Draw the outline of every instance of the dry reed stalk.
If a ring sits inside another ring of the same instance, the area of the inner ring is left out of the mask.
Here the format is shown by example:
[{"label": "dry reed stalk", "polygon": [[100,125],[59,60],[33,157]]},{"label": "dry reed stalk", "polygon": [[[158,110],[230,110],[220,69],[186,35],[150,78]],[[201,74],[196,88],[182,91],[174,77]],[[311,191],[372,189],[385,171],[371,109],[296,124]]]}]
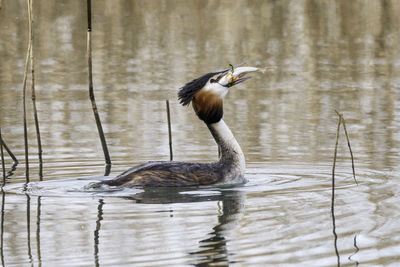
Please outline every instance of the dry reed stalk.
[{"label": "dry reed stalk", "polygon": [[171,125],[170,113],[169,100],[166,100],[166,107],[167,113],[168,127],[169,143],[170,157],[170,161],[174,160],[173,159],[173,155],[172,142]]},{"label": "dry reed stalk", "polygon": [[338,127],[337,132],[335,150],[335,154],[334,158],[332,178],[334,178],[334,172],[336,161],[337,148],[338,142],[339,132],[340,123],[343,123],[343,126],[346,138],[350,153],[351,157],[352,167],[352,171],[353,177],[357,185],[358,185],[358,181],[356,180],[354,163],[354,159],[352,151],[348,134],[344,119],[343,114],[342,114],[335,110],[335,111],[339,117]]},{"label": "dry reed stalk", "polygon": [[339,115],[338,125],[337,123],[336,139],[335,143],[334,156],[332,172],[332,206],[333,204],[334,197],[335,185],[335,170],[337,155],[337,151],[339,136],[340,127],[341,121],[342,121],[340,116]]},{"label": "dry reed stalk", "polygon": [[34,48],[33,44],[34,40],[34,35],[33,28],[34,24],[33,13],[33,0],[30,0],[29,6],[30,20],[31,27],[30,28],[30,40],[31,46],[30,55],[31,77],[31,97],[33,105],[34,118],[35,124],[36,133],[38,148],[39,170],[39,177],[42,182],[42,168],[43,164],[42,155],[42,149],[40,132],[38,115],[37,112],[36,102],[35,85],[34,64],[34,54],[33,56]]},{"label": "dry reed stalk", "polygon": [[5,142],[4,139],[2,139],[1,135],[0,137],[0,142],[3,146],[4,148],[12,159],[13,159],[14,165],[17,165],[19,162],[15,156],[12,152],[8,147]]},{"label": "dry reed stalk", "polygon": [[333,228],[334,242],[334,246],[337,259],[337,263],[339,267],[340,265],[340,258],[338,249],[337,245],[337,241],[338,237],[336,231],[335,215],[334,211],[335,193],[335,170],[337,154],[337,150],[339,137],[339,133],[341,121],[342,121],[340,117],[339,118],[336,133],[336,138],[334,154],[334,158],[332,172],[332,182],[331,191],[332,189],[331,198],[331,211]]},{"label": "dry reed stalk", "polygon": [[8,147],[2,138],[1,133],[1,129],[0,132],[0,144],[2,156],[2,164],[3,162],[3,148],[7,151],[9,155],[13,160],[13,165],[11,166],[11,170],[5,175],[4,176],[5,168],[5,164],[2,166],[4,166],[3,173],[3,185],[5,185],[6,179],[8,177],[12,175],[16,169],[17,164],[18,166],[18,161],[15,156]]},{"label": "dry reed stalk", "polygon": [[25,169],[26,183],[29,183],[29,161],[28,154],[29,156],[28,145],[27,127],[26,112],[26,85],[28,72],[30,53],[32,44],[31,41],[31,26],[32,28],[31,21],[31,13],[29,12],[30,4],[30,0],[27,0],[28,14],[28,28],[29,36],[28,41],[29,39],[25,63],[25,68],[24,73],[22,90],[23,98],[23,116],[24,138],[25,160]]},{"label": "dry reed stalk", "polygon": [[[3,185],[5,185],[5,180],[6,176],[5,167],[4,155],[3,148],[3,142],[0,141],[0,145],[1,157],[2,166],[3,180]],[[0,140],[2,140],[1,135],[1,127],[0,130]]]},{"label": "dry reed stalk", "polygon": [[[87,0],[87,17],[88,21],[87,42],[88,67],[89,89],[89,95],[91,102],[94,115],[102,146],[105,158],[106,165],[111,165],[111,160],[109,154],[108,149],[101,122],[96,103],[93,88],[92,62],[92,50],[91,33],[92,29],[91,22],[91,0]],[[108,171],[106,166],[106,175]]]},{"label": "dry reed stalk", "polygon": [[[358,185],[355,174],[354,159],[353,154],[351,148],[350,142],[347,131],[344,118],[342,114],[335,110],[339,118],[338,121],[336,133],[336,137],[334,155],[332,171],[332,186],[331,191],[332,189],[331,204],[331,211],[333,227],[334,241],[334,245],[335,251],[337,258],[337,265],[340,266],[340,258],[338,249],[337,245],[337,241],[338,237],[336,233],[335,215],[334,211],[335,193],[335,169],[337,156],[337,152],[339,136],[340,128],[340,124],[343,123],[343,126],[349,149],[351,157],[352,165],[353,177],[357,185]],[[356,245],[356,240],[355,242],[354,240],[356,249],[358,249]],[[355,252],[357,253],[358,250]]]},{"label": "dry reed stalk", "polygon": [[336,112],[340,117],[342,121],[345,134],[346,138],[350,153],[351,157],[352,164],[352,168],[353,176],[354,180],[358,186],[358,182],[356,178],[355,171],[354,163],[354,159],[350,143],[345,122],[343,115],[344,114],[339,114],[336,110]]}]

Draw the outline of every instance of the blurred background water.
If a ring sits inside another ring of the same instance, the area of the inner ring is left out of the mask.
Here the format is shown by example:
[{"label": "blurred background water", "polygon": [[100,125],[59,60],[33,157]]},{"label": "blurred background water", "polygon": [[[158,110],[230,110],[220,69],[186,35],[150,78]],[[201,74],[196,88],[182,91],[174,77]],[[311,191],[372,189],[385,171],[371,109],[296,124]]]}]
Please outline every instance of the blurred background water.
[{"label": "blurred background water", "polygon": [[[110,175],[116,175],[134,165],[150,160],[169,160],[169,152],[165,99],[170,99],[174,160],[207,161],[218,159],[216,146],[207,129],[190,108],[181,107],[176,98],[177,90],[187,82],[203,74],[243,62],[256,67],[275,66],[273,71],[253,75],[252,79],[233,88],[226,97],[224,119],[231,128],[246,155],[248,183],[240,187],[175,190],[131,190],[101,195],[74,192],[87,180],[78,181],[74,178],[104,175],[104,160],[88,95],[86,43],[86,1],[34,1],[34,46],[37,102],[44,154],[43,177],[45,184],[32,184],[26,196],[18,189],[25,180],[22,116],[22,82],[28,38],[27,2],[2,0],[0,12],[0,122],[3,138],[21,162],[7,182],[9,189],[2,193],[1,262],[3,266],[43,265],[48,266],[196,265],[209,264],[248,266],[266,265],[321,266],[343,265],[396,266],[400,261],[399,170],[400,154],[400,2],[392,1],[96,1],[92,3],[93,72],[95,93],[113,164]],[[335,109],[344,114],[354,154],[359,187],[352,180],[350,157],[342,131],[339,143],[336,182],[335,229],[333,233],[331,206],[331,175],[337,120]],[[32,181],[39,181],[36,141],[31,104],[28,100],[29,143]],[[7,171],[12,161],[7,157]]]}]

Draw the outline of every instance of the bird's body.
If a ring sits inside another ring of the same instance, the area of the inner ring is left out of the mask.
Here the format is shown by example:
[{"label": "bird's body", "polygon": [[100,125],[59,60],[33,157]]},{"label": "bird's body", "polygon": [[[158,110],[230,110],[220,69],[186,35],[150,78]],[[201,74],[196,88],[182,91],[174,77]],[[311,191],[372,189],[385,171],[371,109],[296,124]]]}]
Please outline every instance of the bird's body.
[{"label": "bird's body", "polygon": [[169,161],[151,161],[134,167],[122,173],[113,179],[104,181],[101,183],[111,186],[119,187],[150,186],[164,187],[171,186],[188,186],[207,185],[221,183],[238,183],[243,182],[244,177],[245,163],[244,155],[239,145],[236,141],[232,133],[223,120],[208,126],[215,139],[220,146],[221,150],[221,155],[220,160],[216,162],[204,163]]},{"label": "bird's body", "polygon": [[152,161],[134,167],[122,173],[113,179],[100,182],[94,186],[105,185],[115,187],[169,187],[192,186],[219,184],[239,183],[244,181],[245,163],[244,155],[238,143],[229,128],[222,119],[223,115],[223,99],[231,86],[248,79],[249,78],[242,78],[246,73],[257,71],[257,68],[249,67],[239,67],[233,70],[226,70],[207,74],[186,84],[178,93],[178,97],[183,105],[187,105],[191,102],[194,109],[199,118],[205,122],[207,126],[219,147],[220,153],[219,161],[207,163],[200,163],[169,161]]}]

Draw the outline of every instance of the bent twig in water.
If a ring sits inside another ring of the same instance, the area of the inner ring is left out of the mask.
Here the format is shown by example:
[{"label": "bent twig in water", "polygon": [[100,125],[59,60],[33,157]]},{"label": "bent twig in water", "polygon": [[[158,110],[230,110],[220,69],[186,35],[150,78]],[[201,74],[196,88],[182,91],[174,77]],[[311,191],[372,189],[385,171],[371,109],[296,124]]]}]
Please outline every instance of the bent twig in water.
[{"label": "bent twig in water", "polygon": [[5,142],[3,138],[2,140],[2,137],[0,137],[0,141],[4,148],[12,159],[15,165],[16,163],[16,166],[19,162],[15,156],[12,152],[8,147]]},{"label": "bent twig in water", "polygon": [[[353,176],[354,180],[358,186],[358,182],[356,178],[355,171],[354,163],[354,159],[350,143],[349,137],[348,135],[346,126],[344,118],[342,114],[335,110],[335,111],[339,117],[339,118],[343,124],[343,127],[345,134],[351,157],[352,167]],[[338,134],[337,137],[338,139]],[[337,146],[337,143],[336,144]]]},{"label": "bent twig in water", "polygon": [[347,131],[345,124],[345,121],[342,114],[335,110],[335,111],[339,117],[339,118],[336,131],[336,136],[334,154],[333,164],[332,171],[332,186],[331,191],[332,189],[331,202],[331,211],[333,228],[334,242],[335,253],[337,258],[337,265],[340,266],[340,258],[339,251],[337,245],[337,241],[338,237],[336,231],[336,226],[334,209],[335,195],[335,171],[337,155],[338,142],[339,138],[340,128],[341,123],[343,123],[343,127],[345,132],[346,137],[348,146],[350,151],[352,163],[353,177],[357,185],[358,185],[355,175],[354,160]]}]

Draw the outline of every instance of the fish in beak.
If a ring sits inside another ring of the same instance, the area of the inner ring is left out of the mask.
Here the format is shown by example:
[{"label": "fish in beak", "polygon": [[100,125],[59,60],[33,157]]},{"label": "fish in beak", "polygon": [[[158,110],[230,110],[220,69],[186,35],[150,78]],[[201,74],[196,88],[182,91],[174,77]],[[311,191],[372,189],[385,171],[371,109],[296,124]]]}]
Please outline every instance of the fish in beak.
[{"label": "fish in beak", "polygon": [[245,77],[245,75],[252,72],[256,72],[261,70],[261,69],[254,67],[250,67],[246,66],[248,67],[238,67],[230,69],[223,73],[222,72],[222,76],[218,81],[219,84],[226,87],[231,87],[235,85],[245,81],[251,78],[252,77]]}]

